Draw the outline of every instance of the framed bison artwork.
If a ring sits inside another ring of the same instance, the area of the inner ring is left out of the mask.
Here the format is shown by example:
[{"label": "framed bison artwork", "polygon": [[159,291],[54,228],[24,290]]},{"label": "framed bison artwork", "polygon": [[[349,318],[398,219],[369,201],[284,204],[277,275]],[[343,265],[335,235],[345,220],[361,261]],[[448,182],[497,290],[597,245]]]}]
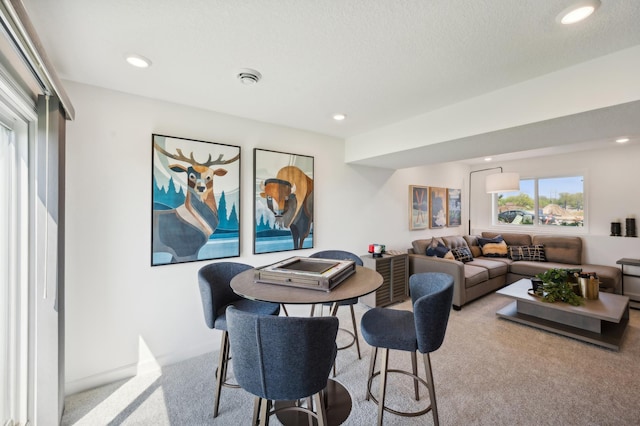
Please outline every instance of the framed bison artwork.
[{"label": "framed bison artwork", "polygon": [[240,255],[240,147],[210,142],[153,134],[152,139],[153,190],[152,203],[152,266],[221,258],[236,257]]},{"label": "framed bison artwork", "polygon": [[313,247],[314,183],[314,158],[310,156],[292,154],[259,149],[254,149],[254,254],[311,248]]}]

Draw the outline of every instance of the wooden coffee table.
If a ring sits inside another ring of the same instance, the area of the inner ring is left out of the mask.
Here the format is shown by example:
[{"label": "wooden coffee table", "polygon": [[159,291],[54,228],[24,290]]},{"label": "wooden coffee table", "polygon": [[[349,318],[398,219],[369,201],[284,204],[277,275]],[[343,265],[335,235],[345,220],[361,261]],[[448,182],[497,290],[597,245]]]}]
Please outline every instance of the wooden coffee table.
[{"label": "wooden coffee table", "polygon": [[580,306],[573,306],[563,302],[547,303],[540,298],[527,293],[532,287],[530,279],[522,279],[496,292],[516,300],[495,313],[499,317],[601,346],[618,351],[627,326],[629,317],[629,297],[615,294],[601,292],[597,300],[584,300],[584,304]]}]

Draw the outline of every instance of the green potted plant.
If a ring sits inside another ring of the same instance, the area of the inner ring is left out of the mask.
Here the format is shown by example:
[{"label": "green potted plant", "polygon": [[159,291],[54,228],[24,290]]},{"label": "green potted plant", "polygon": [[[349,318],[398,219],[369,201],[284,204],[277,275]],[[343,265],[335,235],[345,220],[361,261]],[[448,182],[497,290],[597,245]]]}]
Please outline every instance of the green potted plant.
[{"label": "green potted plant", "polygon": [[566,269],[561,269],[553,268],[535,275],[535,277],[540,278],[544,284],[536,290],[536,294],[542,297],[542,300],[546,302],[555,302],[560,301],[568,303],[574,306],[578,306],[583,304],[583,298],[581,297],[574,291],[573,284],[569,282],[569,277],[573,272]]}]

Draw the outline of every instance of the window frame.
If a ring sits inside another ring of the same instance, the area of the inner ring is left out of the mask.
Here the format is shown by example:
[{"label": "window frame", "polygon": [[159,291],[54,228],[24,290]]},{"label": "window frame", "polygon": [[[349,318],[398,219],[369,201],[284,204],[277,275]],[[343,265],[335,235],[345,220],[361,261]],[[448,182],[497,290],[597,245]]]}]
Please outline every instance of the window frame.
[{"label": "window frame", "polygon": [[584,217],[582,226],[540,225],[536,219],[531,225],[527,225],[499,222],[498,219],[499,208],[498,204],[499,196],[504,193],[496,193],[492,194],[491,224],[492,228],[504,230],[508,229],[511,232],[518,230],[525,233],[554,234],[563,234],[572,235],[589,233],[588,178],[587,170],[569,170],[562,173],[537,174],[535,175],[521,176],[520,181],[534,180],[534,203],[533,212],[539,212],[539,180],[559,178],[564,178],[581,176],[583,181],[583,207]]}]

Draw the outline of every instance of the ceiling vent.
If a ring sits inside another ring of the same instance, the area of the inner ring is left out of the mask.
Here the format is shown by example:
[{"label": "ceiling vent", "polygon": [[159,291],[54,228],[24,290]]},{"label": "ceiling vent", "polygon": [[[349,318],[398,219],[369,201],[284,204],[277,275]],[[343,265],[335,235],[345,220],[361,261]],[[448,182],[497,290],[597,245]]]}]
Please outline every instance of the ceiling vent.
[{"label": "ceiling vent", "polygon": [[250,69],[243,69],[236,77],[245,85],[253,85],[258,83],[262,76],[258,71]]}]

